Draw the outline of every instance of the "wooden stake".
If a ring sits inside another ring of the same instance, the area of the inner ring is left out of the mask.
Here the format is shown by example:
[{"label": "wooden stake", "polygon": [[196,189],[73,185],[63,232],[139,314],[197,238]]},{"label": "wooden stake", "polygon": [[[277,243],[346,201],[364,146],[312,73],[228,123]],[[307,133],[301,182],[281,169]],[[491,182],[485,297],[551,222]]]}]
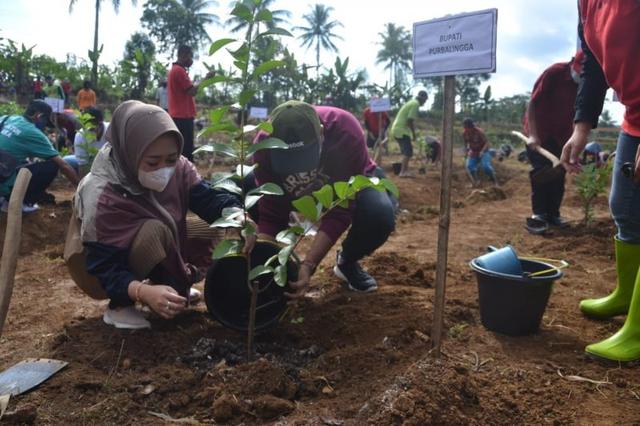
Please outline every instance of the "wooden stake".
[{"label": "wooden stake", "polygon": [[2,257],[0,263],[0,336],[1,336],[11,300],[17,262],[21,240],[22,222],[22,207],[25,194],[32,175],[30,171],[26,168],[22,168],[18,173],[10,198],[9,205],[7,223],[3,248]]},{"label": "wooden stake", "polygon": [[255,355],[255,345],[254,340],[255,334],[255,330],[256,308],[259,283],[251,283],[250,286],[251,291],[250,308],[250,312],[248,330],[247,354],[248,362],[253,362]]},{"label": "wooden stake", "polygon": [[438,358],[440,354],[444,312],[447,265],[448,243],[450,220],[450,201],[453,147],[453,126],[455,107],[455,76],[446,76],[444,80],[444,106],[442,147],[443,153],[441,171],[440,214],[438,232],[436,277],[436,286],[431,337],[434,357]]}]

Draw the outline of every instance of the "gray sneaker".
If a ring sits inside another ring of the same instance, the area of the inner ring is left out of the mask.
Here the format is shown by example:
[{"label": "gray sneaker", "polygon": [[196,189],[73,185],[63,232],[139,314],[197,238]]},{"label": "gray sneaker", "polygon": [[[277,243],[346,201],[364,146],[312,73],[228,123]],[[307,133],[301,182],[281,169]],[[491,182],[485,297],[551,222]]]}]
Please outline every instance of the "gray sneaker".
[{"label": "gray sneaker", "polygon": [[361,267],[358,262],[340,262],[340,252],[337,253],[337,262],[333,270],[336,276],[347,283],[349,290],[357,292],[363,292],[363,293],[376,291],[378,287],[376,280]]}]

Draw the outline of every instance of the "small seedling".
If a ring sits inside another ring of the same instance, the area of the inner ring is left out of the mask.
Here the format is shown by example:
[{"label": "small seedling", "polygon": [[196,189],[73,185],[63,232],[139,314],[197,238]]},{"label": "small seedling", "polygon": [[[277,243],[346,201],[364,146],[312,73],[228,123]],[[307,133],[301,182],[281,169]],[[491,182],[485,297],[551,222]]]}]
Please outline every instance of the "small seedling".
[{"label": "small seedling", "polygon": [[583,215],[583,223],[588,226],[593,218],[593,203],[598,196],[605,193],[608,186],[609,178],[611,174],[611,165],[607,163],[599,167],[594,164],[590,164],[583,167],[581,172],[576,177],[574,181],[577,192],[582,202]]}]

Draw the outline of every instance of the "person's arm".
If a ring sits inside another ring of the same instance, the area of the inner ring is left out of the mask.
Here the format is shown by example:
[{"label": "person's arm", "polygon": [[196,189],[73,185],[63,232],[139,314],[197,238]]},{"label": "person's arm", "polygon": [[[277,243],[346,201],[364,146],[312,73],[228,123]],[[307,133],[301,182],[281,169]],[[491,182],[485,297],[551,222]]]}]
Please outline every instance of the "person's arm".
[{"label": "person's arm", "polygon": [[325,232],[319,231],[316,235],[299,268],[297,280],[288,284],[293,291],[289,293],[284,294],[291,299],[298,299],[302,297],[306,291],[309,285],[311,276],[313,275],[317,267],[332,247],[334,242]]},{"label": "person's arm", "polygon": [[526,114],[527,114],[528,128],[528,132],[530,141],[529,144],[532,149],[541,146],[541,142],[539,138],[537,128],[537,124],[535,110],[535,100],[532,98],[528,104]]},{"label": "person's arm", "polygon": [[61,172],[73,185],[77,185],[79,183],[80,179],[75,171],[68,163],[64,161],[62,157],[57,156],[50,159],[57,164]]},{"label": "person's arm", "polygon": [[187,93],[192,96],[196,95],[199,88],[203,81],[212,77],[215,76],[215,71],[211,69],[200,82],[196,83],[195,82],[187,89]]},{"label": "person's arm", "polygon": [[238,196],[229,192],[211,188],[203,179],[195,185],[189,190],[189,209],[205,221],[210,224],[221,217],[223,209],[229,207],[241,207],[241,202]]},{"label": "person's arm", "polygon": [[602,68],[593,55],[585,41],[582,23],[579,19],[578,33],[585,57],[575,104],[576,113],[574,119],[574,129],[571,136],[563,148],[561,156],[561,161],[566,170],[574,173],[580,171],[580,155],[586,146],[591,129],[597,127],[599,117],[602,111],[605,97],[608,86]]},{"label": "person's arm", "polygon": [[480,137],[483,143],[483,147],[481,151],[481,155],[488,151],[489,147],[490,149],[490,144],[486,135],[482,130],[478,130],[479,137]]}]

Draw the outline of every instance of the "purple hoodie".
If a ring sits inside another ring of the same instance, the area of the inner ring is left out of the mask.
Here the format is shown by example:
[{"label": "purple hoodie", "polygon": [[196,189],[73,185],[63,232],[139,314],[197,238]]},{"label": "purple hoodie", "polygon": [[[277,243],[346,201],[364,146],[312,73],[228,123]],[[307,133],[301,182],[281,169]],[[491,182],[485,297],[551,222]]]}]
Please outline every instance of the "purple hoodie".
[{"label": "purple hoodie", "polygon": [[[339,181],[348,181],[350,177],[357,175],[371,175],[376,165],[369,156],[361,126],[357,119],[349,112],[338,108],[325,106],[314,106],[324,128],[324,139],[319,167],[315,170],[286,176],[277,174],[272,170],[269,150],[258,151],[254,156],[254,161],[258,166],[255,171],[256,180],[259,185],[269,182],[278,184],[285,192],[285,196],[264,196],[259,203],[259,232],[274,236],[280,231],[288,227],[289,214],[293,209],[291,202],[318,189],[325,184],[332,184]],[[322,219],[319,230],[325,232],[334,243],[350,225],[356,202],[351,202],[348,209],[336,207]],[[260,133],[253,143],[257,143],[269,136],[265,133]]]}]

